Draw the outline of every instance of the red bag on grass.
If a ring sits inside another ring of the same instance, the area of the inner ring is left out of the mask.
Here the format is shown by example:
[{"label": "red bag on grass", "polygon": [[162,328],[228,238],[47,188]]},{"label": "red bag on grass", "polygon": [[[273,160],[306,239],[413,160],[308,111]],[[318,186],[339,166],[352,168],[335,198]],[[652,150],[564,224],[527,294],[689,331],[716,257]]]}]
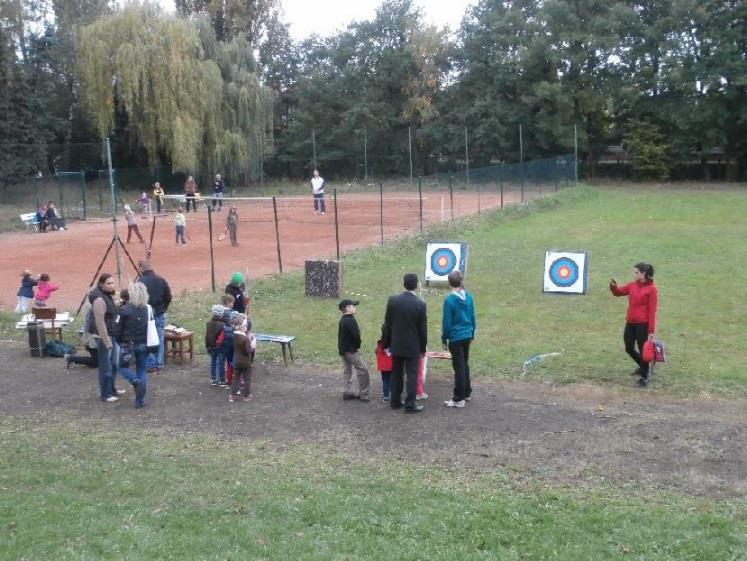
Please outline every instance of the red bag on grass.
[{"label": "red bag on grass", "polygon": [[649,340],[644,342],[642,350],[642,360],[647,363],[653,362],[655,358],[654,345],[653,341]]}]

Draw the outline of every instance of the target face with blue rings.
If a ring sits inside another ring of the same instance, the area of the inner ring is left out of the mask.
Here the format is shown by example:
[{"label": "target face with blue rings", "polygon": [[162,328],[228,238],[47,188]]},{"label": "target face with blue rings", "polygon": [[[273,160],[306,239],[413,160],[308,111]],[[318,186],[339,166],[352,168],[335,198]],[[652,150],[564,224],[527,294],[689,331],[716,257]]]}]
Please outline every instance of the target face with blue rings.
[{"label": "target face with blue rings", "polygon": [[438,248],[431,256],[431,270],[437,275],[442,276],[446,276],[457,267],[458,262],[455,254],[450,248]]},{"label": "target face with blue rings", "polygon": [[550,266],[549,271],[549,278],[552,283],[559,287],[566,288],[571,286],[578,282],[579,276],[579,268],[577,263],[573,260],[567,257],[563,257],[556,259]]}]

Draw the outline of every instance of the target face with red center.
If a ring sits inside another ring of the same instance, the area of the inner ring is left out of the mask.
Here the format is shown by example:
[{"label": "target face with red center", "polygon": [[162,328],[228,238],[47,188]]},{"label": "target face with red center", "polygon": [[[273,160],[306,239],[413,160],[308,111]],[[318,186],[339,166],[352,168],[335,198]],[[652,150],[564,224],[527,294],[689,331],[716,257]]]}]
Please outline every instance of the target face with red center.
[{"label": "target face with red center", "polygon": [[440,248],[434,252],[431,257],[431,270],[438,275],[443,276],[447,276],[456,267],[457,261],[456,256],[452,250],[448,248]]},{"label": "target face with red center", "polygon": [[586,253],[556,252],[546,252],[543,292],[560,293],[585,294],[587,286],[587,269],[588,257]]},{"label": "target face with red center", "polygon": [[426,260],[425,281],[446,282],[449,273],[455,270],[459,270],[464,275],[466,270],[467,244],[459,242],[428,242],[426,250]]}]

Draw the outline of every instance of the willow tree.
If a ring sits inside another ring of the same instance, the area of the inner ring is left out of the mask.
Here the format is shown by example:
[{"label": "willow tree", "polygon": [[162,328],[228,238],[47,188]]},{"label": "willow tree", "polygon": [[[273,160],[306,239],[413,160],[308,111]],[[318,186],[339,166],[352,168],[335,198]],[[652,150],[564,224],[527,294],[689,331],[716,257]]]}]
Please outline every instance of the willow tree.
[{"label": "willow tree", "polygon": [[145,151],[152,166],[168,160],[176,171],[212,173],[230,165],[233,170],[252,176],[256,174],[258,152],[256,146],[269,118],[261,100],[263,93],[256,73],[243,72],[239,85],[226,79],[226,65],[232,66],[227,46],[215,43],[214,36],[201,32],[202,23],[163,15],[156,6],[146,3],[142,5],[131,5],[112,16],[101,19],[82,29],[78,49],[83,94],[101,136],[106,137],[113,128],[115,115],[120,112],[126,116],[128,127]]}]

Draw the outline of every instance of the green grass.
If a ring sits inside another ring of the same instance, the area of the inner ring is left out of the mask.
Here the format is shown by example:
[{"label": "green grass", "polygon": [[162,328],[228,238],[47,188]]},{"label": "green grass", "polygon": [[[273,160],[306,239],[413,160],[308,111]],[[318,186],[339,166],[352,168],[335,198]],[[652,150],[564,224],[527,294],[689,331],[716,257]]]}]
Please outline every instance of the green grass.
[{"label": "green grass", "polygon": [[716,503],[655,494],[644,497],[614,489],[569,490],[540,487],[517,490],[508,484],[503,473],[477,476],[461,471],[417,467],[398,461],[360,464],[304,446],[271,447],[260,443],[224,442],[197,435],[174,437],[156,433],[115,433],[117,427],[88,425],[57,419],[55,425],[27,417],[0,420],[0,529],[0,558],[33,560],[244,559],[375,560],[379,559],[540,560],[665,560],[722,561],[743,559],[746,550],[744,504],[737,502]]},{"label": "green grass", "polygon": [[[527,379],[628,386],[633,363],[622,350],[622,335],[627,299],[612,297],[607,287],[610,276],[621,282],[632,279],[632,266],[641,260],[654,264],[660,295],[657,336],[666,342],[669,362],[658,367],[656,389],[683,395],[705,393],[726,396],[745,396],[747,371],[744,367],[743,334],[747,332],[747,301],[739,287],[747,274],[747,220],[747,193],[738,191],[698,191],[666,188],[596,190],[582,187],[563,191],[557,196],[481,217],[435,227],[428,235],[354,252],[344,257],[344,288],[347,295],[362,294],[357,317],[363,333],[363,350],[370,364],[388,296],[400,292],[402,274],[410,270],[423,274],[425,238],[463,240],[469,243],[467,285],[477,301],[478,331],[471,355],[476,376],[522,378],[522,362],[536,353],[563,352],[530,367]],[[336,332],[339,316],[334,300],[305,297],[302,272],[253,281],[251,290],[254,301],[252,312],[256,330],[297,335],[296,353],[302,361],[331,367],[337,365]],[[589,290],[586,296],[549,295],[540,293],[545,249],[588,251],[590,258]],[[193,295],[173,307],[173,318],[201,333],[212,296],[204,293],[192,307]],[[423,295],[429,307],[429,348],[440,348],[440,319],[445,289],[433,289]],[[441,361],[433,367],[447,373],[449,365]]]}]

